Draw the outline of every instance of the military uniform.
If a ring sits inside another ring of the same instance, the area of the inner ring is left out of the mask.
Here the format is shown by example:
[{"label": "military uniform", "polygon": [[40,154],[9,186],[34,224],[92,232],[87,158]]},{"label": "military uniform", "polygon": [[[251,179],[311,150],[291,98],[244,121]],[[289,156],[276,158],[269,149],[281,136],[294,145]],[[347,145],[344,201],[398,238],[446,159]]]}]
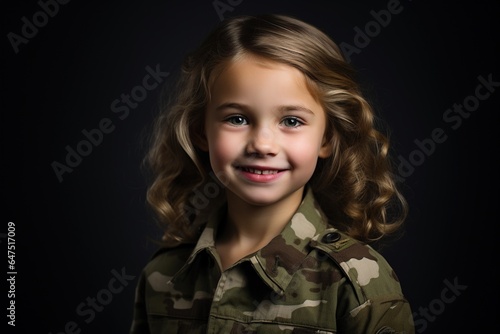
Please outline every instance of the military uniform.
[{"label": "military uniform", "polygon": [[220,260],[214,245],[214,237],[217,232],[217,224],[224,219],[224,207],[210,217],[196,245],[185,245],[172,249],[159,250],[145,267],[138,283],[131,334],[202,333],[367,333],[415,333],[410,306],[403,294],[396,274],[383,257],[368,245],[358,242],[328,225],[309,189],[297,211],[282,233],[259,251],[242,259],[221,273]]}]

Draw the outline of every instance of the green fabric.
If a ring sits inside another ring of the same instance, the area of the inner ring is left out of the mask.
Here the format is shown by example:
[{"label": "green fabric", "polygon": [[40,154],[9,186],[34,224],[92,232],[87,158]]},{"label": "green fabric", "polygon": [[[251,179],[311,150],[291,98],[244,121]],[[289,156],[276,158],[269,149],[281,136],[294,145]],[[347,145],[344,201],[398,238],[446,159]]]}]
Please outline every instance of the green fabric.
[{"label": "green fabric", "polygon": [[131,334],[192,333],[415,333],[410,305],[403,295],[399,281],[394,271],[382,256],[369,246],[352,239],[330,226],[317,206],[311,191],[307,191],[302,204],[281,234],[260,250],[241,260],[221,273],[220,262],[214,246],[214,238],[218,224],[224,217],[224,209],[220,210],[210,218],[196,245],[186,245],[173,249],[160,250],[145,267],[139,281]]}]

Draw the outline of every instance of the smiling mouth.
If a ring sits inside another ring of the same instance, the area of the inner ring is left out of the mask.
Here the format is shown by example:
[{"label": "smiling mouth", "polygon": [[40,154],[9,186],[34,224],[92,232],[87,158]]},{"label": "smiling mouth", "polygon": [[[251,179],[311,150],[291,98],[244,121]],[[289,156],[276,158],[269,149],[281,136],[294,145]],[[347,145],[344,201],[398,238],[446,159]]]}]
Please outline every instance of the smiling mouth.
[{"label": "smiling mouth", "polygon": [[252,168],[244,167],[243,168],[239,168],[243,171],[255,174],[262,175],[273,174],[277,174],[278,172],[278,170],[261,170]]},{"label": "smiling mouth", "polygon": [[276,174],[284,170],[276,169],[259,169],[250,167],[238,166],[236,168],[241,171],[258,175],[269,175]]}]

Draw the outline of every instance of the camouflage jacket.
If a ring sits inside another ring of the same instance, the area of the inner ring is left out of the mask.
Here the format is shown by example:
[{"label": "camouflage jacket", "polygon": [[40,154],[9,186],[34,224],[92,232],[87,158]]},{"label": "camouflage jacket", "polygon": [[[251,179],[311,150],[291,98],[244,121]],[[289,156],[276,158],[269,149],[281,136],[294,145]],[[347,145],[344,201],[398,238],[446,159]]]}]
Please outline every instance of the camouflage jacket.
[{"label": "camouflage jacket", "polygon": [[383,257],[370,246],[356,241],[328,225],[321,212],[316,206],[312,192],[308,191],[298,210],[282,232],[261,250],[242,259],[222,273],[219,258],[214,246],[214,238],[218,223],[224,214],[223,209],[210,218],[196,245],[186,245],[171,249],[160,250],[145,267],[138,283],[131,334],[202,333],[371,333],[415,333],[410,306],[403,294],[396,274]]}]

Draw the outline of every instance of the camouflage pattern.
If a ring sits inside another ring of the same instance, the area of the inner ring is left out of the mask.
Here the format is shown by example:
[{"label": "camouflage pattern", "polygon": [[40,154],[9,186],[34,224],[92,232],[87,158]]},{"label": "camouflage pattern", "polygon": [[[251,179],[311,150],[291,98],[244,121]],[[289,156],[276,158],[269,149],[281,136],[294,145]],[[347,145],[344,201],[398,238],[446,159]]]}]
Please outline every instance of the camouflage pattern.
[{"label": "camouflage pattern", "polygon": [[160,250],[145,267],[138,284],[131,334],[202,333],[371,333],[415,333],[410,305],[403,295],[399,281],[394,271],[381,255],[369,246],[354,240],[328,225],[322,213],[316,206],[312,192],[308,191],[300,207],[282,233],[259,251],[244,258],[223,272],[214,246],[217,224],[224,216],[223,209],[209,219],[197,244],[181,246],[177,248]]}]

